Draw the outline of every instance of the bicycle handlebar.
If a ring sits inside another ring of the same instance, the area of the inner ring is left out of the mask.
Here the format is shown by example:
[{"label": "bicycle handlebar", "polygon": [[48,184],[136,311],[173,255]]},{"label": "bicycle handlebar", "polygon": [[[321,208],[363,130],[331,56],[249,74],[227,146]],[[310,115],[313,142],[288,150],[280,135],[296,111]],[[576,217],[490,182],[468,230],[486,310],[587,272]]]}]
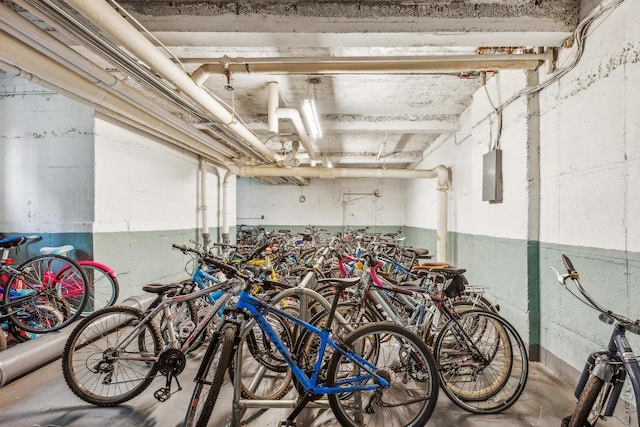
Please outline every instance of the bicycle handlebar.
[{"label": "bicycle handlebar", "polygon": [[[599,319],[605,323],[612,324],[616,321],[620,323],[624,324],[626,330],[636,334],[640,335],[640,320],[633,321],[622,315],[606,309],[598,304],[595,300],[586,290],[582,285],[579,278],[580,274],[573,264],[569,257],[563,254],[562,258],[564,266],[567,270],[567,274],[560,274],[554,267],[550,268],[556,273],[558,282],[579,300],[599,312],[600,312]],[[572,280],[578,290],[585,299],[581,298],[568,289],[566,282],[568,279]]]}]

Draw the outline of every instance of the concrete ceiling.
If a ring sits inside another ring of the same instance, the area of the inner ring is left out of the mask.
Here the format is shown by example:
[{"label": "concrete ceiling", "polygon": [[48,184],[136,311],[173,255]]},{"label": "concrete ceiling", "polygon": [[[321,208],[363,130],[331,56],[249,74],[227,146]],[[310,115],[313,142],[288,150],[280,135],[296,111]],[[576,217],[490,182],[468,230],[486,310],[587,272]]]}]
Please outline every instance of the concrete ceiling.
[{"label": "concrete ceiling", "polygon": [[[119,2],[130,24],[149,31],[148,39],[190,75],[204,64],[211,64],[201,83],[219,102],[226,105],[271,149],[285,156],[298,136],[290,120],[279,120],[279,138],[267,126],[268,82],[278,82],[278,107],[298,109],[303,96],[311,95],[316,98],[323,136],[310,142],[319,159],[340,167],[412,168],[422,160],[426,149],[440,136],[458,130],[460,114],[471,104],[472,94],[483,84],[479,73],[489,69],[489,76],[503,68],[530,69],[542,64],[543,53],[559,47],[570,37],[579,20],[580,0],[535,0],[311,1],[278,0],[262,1],[124,0]],[[108,70],[142,91],[150,90],[148,85],[88,43],[80,42],[52,20],[34,16],[34,3],[50,3],[75,14],[72,2],[19,0],[5,3],[101,67]],[[118,46],[117,37],[102,29],[99,22],[91,22],[98,33]],[[303,165],[309,164],[309,157],[301,147],[296,155]],[[207,125],[202,119],[186,118],[197,129]],[[502,60],[524,58],[528,54],[531,61],[509,62]],[[224,73],[223,61],[232,72],[230,81]],[[171,111],[171,99],[166,99],[167,109]],[[12,59],[0,56],[5,61],[13,65]],[[188,116],[174,109],[172,114]]]}]

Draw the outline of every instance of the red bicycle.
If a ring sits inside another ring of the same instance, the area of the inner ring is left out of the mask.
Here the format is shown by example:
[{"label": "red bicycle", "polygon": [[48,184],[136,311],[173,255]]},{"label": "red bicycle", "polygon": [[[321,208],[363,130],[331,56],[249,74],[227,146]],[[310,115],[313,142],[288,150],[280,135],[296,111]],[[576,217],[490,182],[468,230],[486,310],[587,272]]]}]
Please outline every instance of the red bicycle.
[{"label": "red bicycle", "polygon": [[14,236],[0,239],[2,254],[0,261],[0,289],[2,302],[0,306],[0,319],[14,335],[40,334],[59,330],[77,319],[83,311],[89,298],[87,277],[82,268],[70,258],[58,255],[42,255],[34,257],[15,267],[12,265],[13,261],[9,256],[10,250],[31,241],[41,240],[39,236]]}]

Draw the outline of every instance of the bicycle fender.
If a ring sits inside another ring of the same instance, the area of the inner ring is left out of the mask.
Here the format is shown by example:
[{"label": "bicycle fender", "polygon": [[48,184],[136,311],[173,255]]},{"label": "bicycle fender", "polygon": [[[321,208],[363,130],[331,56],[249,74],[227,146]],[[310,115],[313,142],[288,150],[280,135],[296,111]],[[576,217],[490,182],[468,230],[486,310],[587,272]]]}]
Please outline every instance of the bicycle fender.
[{"label": "bicycle fender", "polygon": [[600,356],[595,360],[595,364],[591,373],[594,376],[606,382],[610,382],[612,379],[616,371],[609,358],[605,356]]}]

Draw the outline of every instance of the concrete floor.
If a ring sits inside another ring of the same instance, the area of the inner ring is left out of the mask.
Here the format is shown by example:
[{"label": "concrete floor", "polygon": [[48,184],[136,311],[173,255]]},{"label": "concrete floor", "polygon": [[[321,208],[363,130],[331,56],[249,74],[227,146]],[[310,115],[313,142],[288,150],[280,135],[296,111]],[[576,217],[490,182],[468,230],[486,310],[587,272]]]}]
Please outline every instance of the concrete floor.
[{"label": "concrete floor", "polygon": [[[67,386],[62,377],[60,360],[55,361],[0,388],[0,425],[5,426],[59,427],[66,426],[120,426],[124,427],[181,426],[192,391],[192,381],[198,362],[190,355],[188,366],[180,376],[184,389],[171,397],[168,401],[161,403],[154,399],[153,392],[164,384],[164,377],[156,379],[147,390],[133,400],[115,408],[103,408],[90,405],[75,396]],[[498,415],[476,415],[465,412],[450,402],[444,393],[440,393],[438,404],[428,425],[437,427],[454,426],[467,427],[510,426],[560,426],[560,420],[571,411],[575,401],[570,387],[546,371],[545,367],[533,362],[530,366],[529,379],[523,395],[513,407]],[[277,426],[278,422],[287,416],[289,409],[270,409],[266,410],[248,410],[243,419],[243,426]],[[209,426],[222,427],[228,425],[232,408],[232,384],[225,384]],[[298,418],[298,426],[337,426],[330,410],[310,409],[304,411]],[[616,420],[609,420],[600,426],[621,426]]]}]

